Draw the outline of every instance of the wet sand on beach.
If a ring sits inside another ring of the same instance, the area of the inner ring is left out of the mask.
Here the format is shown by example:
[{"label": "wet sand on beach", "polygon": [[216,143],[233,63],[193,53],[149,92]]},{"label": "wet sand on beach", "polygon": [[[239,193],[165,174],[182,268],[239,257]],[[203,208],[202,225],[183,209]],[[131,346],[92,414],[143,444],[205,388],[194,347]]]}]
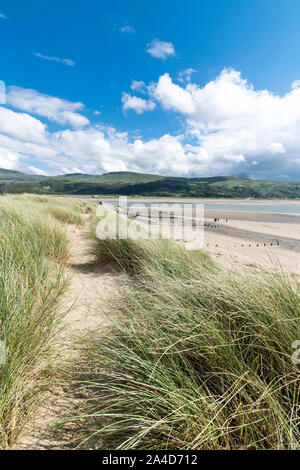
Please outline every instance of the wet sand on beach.
[{"label": "wet sand on beach", "polygon": [[[256,267],[262,266],[270,270],[275,271],[282,268],[292,275],[300,276],[300,216],[287,214],[235,211],[216,211],[210,210],[205,212],[205,220],[206,224],[216,225],[216,228],[205,227],[204,244],[203,248],[211,254],[213,258],[227,266],[233,265]],[[218,218],[219,222],[214,223],[214,218]]]},{"label": "wet sand on beach", "polygon": [[[225,266],[246,267],[263,267],[272,271],[284,270],[293,276],[300,277],[300,218],[299,214],[244,211],[206,209],[204,213],[204,231],[203,244],[191,243],[191,233],[196,230],[193,226],[193,220],[199,221],[202,214],[197,214],[191,209],[185,209],[184,216],[187,226],[184,233],[188,237],[182,236],[183,241],[188,247],[195,248],[199,247],[211,254],[212,258]],[[174,217],[181,219],[184,213],[177,207],[166,207],[162,209],[158,209],[151,213],[154,224],[170,224],[170,211]],[[144,208],[140,215],[146,224],[148,217],[147,213],[148,209]],[[136,208],[131,211],[134,213]]]}]

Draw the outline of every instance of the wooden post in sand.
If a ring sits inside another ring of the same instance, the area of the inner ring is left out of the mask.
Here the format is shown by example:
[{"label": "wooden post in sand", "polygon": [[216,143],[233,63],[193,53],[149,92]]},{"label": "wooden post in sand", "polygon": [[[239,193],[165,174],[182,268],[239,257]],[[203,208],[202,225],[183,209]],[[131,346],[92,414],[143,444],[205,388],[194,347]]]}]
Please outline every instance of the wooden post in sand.
[{"label": "wooden post in sand", "polygon": [[170,211],[170,239],[174,239],[174,233],[175,213],[174,211]]},{"label": "wooden post in sand", "polygon": [[150,239],[152,235],[151,226],[151,208],[148,207],[147,210],[147,217],[148,233],[148,239]]},{"label": "wooden post in sand", "polygon": [[163,237],[162,236],[162,211],[159,211],[159,238]]}]

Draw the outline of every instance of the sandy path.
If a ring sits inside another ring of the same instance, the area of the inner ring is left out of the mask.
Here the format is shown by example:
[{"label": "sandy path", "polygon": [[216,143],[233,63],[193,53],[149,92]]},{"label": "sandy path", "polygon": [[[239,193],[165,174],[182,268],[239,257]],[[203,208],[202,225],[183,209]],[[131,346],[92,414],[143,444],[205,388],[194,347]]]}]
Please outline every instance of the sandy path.
[{"label": "sandy path", "polygon": [[91,244],[88,230],[81,230],[72,226],[68,228],[68,237],[70,241],[70,257],[68,270],[71,280],[65,299],[65,304],[70,310],[64,320],[66,342],[70,341],[73,345],[72,335],[80,336],[92,330],[102,328],[107,324],[107,320],[105,316],[101,315],[101,311],[107,304],[108,300],[114,296],[117,288],[116,278],[118,275],[111,265],[101,266],[94,266],[94,259],[91,253]]},{"label": "sandy path", "polygon": [[[109,302],[118,293],[118,284],[122,275],[116,272],[111,265],[101,266],[94,266],[91,251],[91,243],[88,236],[88,229],[79,229],[73,226],[68,226],[67,231],[70,244],[70,258],[67,273],[70,277],[70,283],[63,302],[63,307],[70,310],[63,321],[63,329],[60,335],[59,342],[63,364],[78,354],[76,346],[77,338],[83,336],[90,331],[104,329],[109,322],[103,313]],[[42,406],[39,413],[36,417],[31,430],[18,445],[17,449],[45,450],[70,448],[70,442],[74,436],[74,428],[65,426],[57,432],[51,429],[56,422],[73,410],[82,408],[85,399],[84,395],[74,393],[71,385],[65,385],[57,385],[51,393],[51,398],[47,405]]]}]

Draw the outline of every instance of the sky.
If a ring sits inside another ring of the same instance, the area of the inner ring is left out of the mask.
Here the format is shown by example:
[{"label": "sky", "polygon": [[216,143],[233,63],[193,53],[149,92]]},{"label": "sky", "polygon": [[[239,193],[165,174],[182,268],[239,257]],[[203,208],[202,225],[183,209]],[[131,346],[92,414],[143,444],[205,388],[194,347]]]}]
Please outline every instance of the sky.
[{"label": "sky", "polygon": [[201,177],[227,175],[288,181],[300,181],[300,0],[109,0],[0,0],[0,167],[36,174],[88,173],[97,174],[113,171],[132,171],[177,176]]}]

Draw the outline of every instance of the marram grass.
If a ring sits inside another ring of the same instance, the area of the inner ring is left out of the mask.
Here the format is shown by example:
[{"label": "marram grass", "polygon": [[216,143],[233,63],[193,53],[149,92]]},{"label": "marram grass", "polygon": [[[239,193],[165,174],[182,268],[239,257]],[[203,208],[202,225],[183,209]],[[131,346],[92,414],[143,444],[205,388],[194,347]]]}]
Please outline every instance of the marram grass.
[{"label": "marram grass", "polygon": [[87,340],[80,371],[87,376],[81,383],[93,392],[90,408],[78,418],[87,430],[86,439],[92,438],[101,442],[105,449],[293,449],[300,446],[300,368],[291,361],[292,343],[300,337],[300,303],[299,286],[291,283],[285,275],[262,272],[242,274],[238,272],[221,270],[201,251],[187,251],[170,241],[97,240],[96,245],[99,260],[113,261],[129,275],[110,315],[112,326],[105,332],[94,335]]},{"label": "marram grass", "polygon": [[61,297],[68,281],[64,275],[64,266],[68,256],[68,246],[66,234],[60,221],[71,223],[81,223],[84,209],[79,202],[56,198],[25,195],[21,196],[5,196],[0,198],[0,340],[4,342],[6,347],[6,364],[0,366],[0,448],[7,449],[12,448],[23,434],[52,383],[57,365],[58,356],[55,344],[57,333],[60,327],[60,321],[65,311],[61,306]]}]

